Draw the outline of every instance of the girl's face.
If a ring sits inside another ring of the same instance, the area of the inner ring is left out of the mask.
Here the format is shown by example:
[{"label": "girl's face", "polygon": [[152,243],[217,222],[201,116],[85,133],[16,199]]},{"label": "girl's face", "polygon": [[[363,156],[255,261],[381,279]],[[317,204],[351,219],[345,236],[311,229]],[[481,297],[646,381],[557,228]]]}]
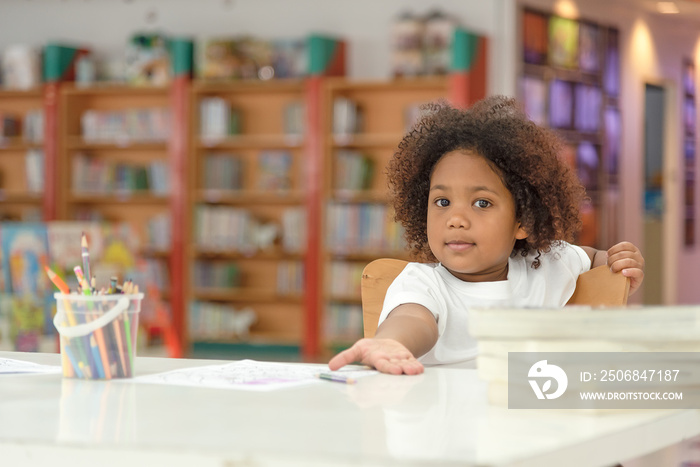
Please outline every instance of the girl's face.
[{"label": "girl's face", "polygon": [[492,168],[483,157],[469,151],[453,151],[444,155],[436,164],[431,175],[427,219],[427,234],[429,247],[438,261],[456,277],[469,282],[495,281],[507,279],[508,261],[516,240],[526,238],[527,234],[515,218],[515,208],[512,195]]}]

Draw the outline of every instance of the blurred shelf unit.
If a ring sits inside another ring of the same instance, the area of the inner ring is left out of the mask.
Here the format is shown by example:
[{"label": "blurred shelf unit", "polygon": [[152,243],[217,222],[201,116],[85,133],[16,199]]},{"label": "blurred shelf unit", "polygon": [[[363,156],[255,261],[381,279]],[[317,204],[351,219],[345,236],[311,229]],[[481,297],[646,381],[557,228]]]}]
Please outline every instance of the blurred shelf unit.
[{"label": "blurred shelf unit", "polygon": [[619,32],[615,27],[590,21],[563,18],[551,13],[523,7],[521,14],[523,41],[518,95],[532,121],[555,130],[566,143],[563,156],[585,187],[590,199],[581,206],[583,228],[576,242],[605,249],[619,240],[619,158],[621,146],[621,119],[619,106],[620,78]]},{"label": "blurred shelf unit", "polygon": [[9,220],[33,222],[43,220],[44,178],[44,123],[43,90],[39,88],[28,90],[0,90],[0,220]]},{"label": "blurred shelf unit", "polygon": [[194,83],[192,93],[192,153],[187,182],[191,188],[188,209],[192,218],[187,262],[191,265],[188,292],[188,341],[194,348],[203,343],[295,346],[300,350],[303,344],[305,315],[304,298],[304,256],[306,248],[306,182],[307,172],[305,152],[305,88],[302,80],[280,80],[266,82]]},{"label": "blurred shelf unit", "polygon": [[152,276],[158,278],[154,292],[167,299],[172,277],[181,272],[172,270],[170,263],[173,211],[169,143],[173,120],[170,89],[166,87],[136,87],[116,85],[81,87],[65,83],[61,90],[59,109],[59,123],[60,145],[57,170],[58,184],[58,218],[66,220],[128,223],[137,238],[136,243],[139,247],[137,258],[145,262],[145,266]]},{"label": "blurred shelf unit", "polygon": [[393,221],[393,211],[389,204],[389,195],[385,169],[399,143],[420,115],[422,104],[440,99],[447,100],[450,94],[450,83],[447,77],[400,79],[388,82],[356,82],[340,79],[328,80],[325,90],[324,128],[325,144],[324,177],[323,192],[325,216],[323,237],[325,241],[322,259],[323,296],[322,343],[328,349],[351,342],[362,336],[362,315],[360,293],[360,280],[363,268],[371,260],[382,257],[407,258],[402,226]]}]

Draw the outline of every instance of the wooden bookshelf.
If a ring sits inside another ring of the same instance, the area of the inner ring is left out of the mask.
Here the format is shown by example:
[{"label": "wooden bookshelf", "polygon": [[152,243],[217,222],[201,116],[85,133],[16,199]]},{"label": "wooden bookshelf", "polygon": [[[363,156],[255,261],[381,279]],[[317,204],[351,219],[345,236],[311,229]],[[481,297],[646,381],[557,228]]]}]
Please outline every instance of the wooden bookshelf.
[{"label": "wooden bookshelf", "polygon": [[43,91],[39,88],[24,91],[16,90],[0,90],[0,115],[16,117],[20,124],[20,134],[16,136],[4,137],[0,136],[0,217],[4,220],[39,221],[44,219],[43,202],[45,195],[43,187],[30,186],[30,178],[38,176],[43,172],[44,159],[43,155],[34,162],[41,162],[40,166],[34,165],[36,170],[28,169],[29,158],[38,156],[30,156],[29,152],[43,152],[43,134],[36,139],[29,139],[25,123],[25,119],[28,113],[43,111]]},{"label": "wooden bookshelf", "polygon": [[[323,309],[321,323],[323,346],[327,349],[342,346],[362,336],[361,304],[359,287],[361,272],[365,265],[376,258],[389,257],[408,259],[400,227],[393,220],[393,212],[389,204],[389,195],[385,170],[399,143],[411,125],[419,105],[440,99],[447,100],[451,94],[448,77],[373,82],[356,82],[343,79],[329,79],[325,88],[324,128],[325,144],[323,196],[325,200],[323,266]],[[348,164],[340,162],[339,154],[345,152],[360,155],[371,165],[371,178],[363,182],[364,186],[347,186],[342,179],[353,176],[345,168]],[[346,99],[356,105],[360,115],[360,127],[343,130],[334,126],[334,102],[339,98]]]},{"label": "wooden bookshelf", "polygon": [[[294,346],[300,350],[304,344],[305,300],[302,274],[306,241],[300,237],[306,229],[305,213],[307,169],[304,130],[289,132],[290,117],[284,117],[290,108],[304,104],[304,82],[299,80],[281,80],[269,82],[251,82],[241,81],[225,83],[195,82],[193,86],[191,121],[192,134],[191,153],[187,184],[189,188],[188,210],[194,227],[189,229],[186,255],[192,274],[188,279],[187,298],[189,312],[186,322],[189,346],[196,349],[202,344],[214,342],[221,345],[264,345]],[[238,280],[233,283],[212,283],[196,276],[211,274],[217,268],[235,268]],[[236,333],[228,326],[245,309],[253,310],[255,318],[247,333]],[[217,110],[227,112],[227,118],[236,119],[236,128],[226,128],[215,133],[207,122],[216,122]],[[274,239],[263,240],[263,230],[276,226]],[[285,224],[284,217],[293,212],[301,215],[297,221]],[[211,99],[216,100],[216,110],[206,106]],[[222,306],[223,318],[216,310],[215,306]],[[202,313],[201,308],[214,307]],[[245,232],[258,232],[249,237]]]},{"label": "wooden bookshelf", "polygon": [[[142,260],[156,262],[168,276],[165,284],[176,284],[175,278],[183,272],[172,266],[172,248],[168,241],[172,229],[154,229],[154,220],[159,219],[172,226],[173,210],[172,198],[173,194],[170,147],[174,120],[170,87],[132,87],[120,85],[103,85],[82,88],[65,82],[61,87],[59,106],[59,145],[57,171],[58,189],[57,218],[64,220],[81,220],[129,223],[138,238],[139,250],[132,252],[137,262]],[[165,285],[161,290],[150,285],[147,292],[147,299],[174,301],[169,305],[174,316],[178,304],[170,285]],[[85,121],[90,111],[96,114],[94,126],[87,128]],[[148,284],[139,284],[145,290]],[[102,283],[108,278],[98,278]],[[150,297],[156,292],[159,297]]]}]

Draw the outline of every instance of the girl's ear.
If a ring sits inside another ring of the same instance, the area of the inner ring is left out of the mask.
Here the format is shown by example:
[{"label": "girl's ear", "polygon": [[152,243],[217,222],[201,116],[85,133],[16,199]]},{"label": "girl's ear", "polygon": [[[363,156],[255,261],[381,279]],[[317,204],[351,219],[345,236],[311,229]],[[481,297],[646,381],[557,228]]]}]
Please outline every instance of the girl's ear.
[{"label": "girl's ear", "polygon": [[527,238],[528,234],[524,228],[519,224],[518,223],[518,228],[515,233],[515,239],[517,240],[521,240]]}]

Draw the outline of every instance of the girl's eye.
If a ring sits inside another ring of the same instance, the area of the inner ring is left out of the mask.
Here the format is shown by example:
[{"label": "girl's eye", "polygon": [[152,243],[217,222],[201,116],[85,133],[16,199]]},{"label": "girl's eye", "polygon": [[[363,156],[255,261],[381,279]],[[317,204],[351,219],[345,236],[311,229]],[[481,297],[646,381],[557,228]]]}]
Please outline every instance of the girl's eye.
[{"label": "girl's eye", "polygon": [[445,199],[439,199],[435,201],[435,204],[439,207],[445,207],[449,206],[449,200]]},{"label": "girl's eye", "polygon": [[474,206],[484,209],[489,207],[492,204],[488,201],[483,199],[479,199],[481,200],[477,200],[474,204]]}]

